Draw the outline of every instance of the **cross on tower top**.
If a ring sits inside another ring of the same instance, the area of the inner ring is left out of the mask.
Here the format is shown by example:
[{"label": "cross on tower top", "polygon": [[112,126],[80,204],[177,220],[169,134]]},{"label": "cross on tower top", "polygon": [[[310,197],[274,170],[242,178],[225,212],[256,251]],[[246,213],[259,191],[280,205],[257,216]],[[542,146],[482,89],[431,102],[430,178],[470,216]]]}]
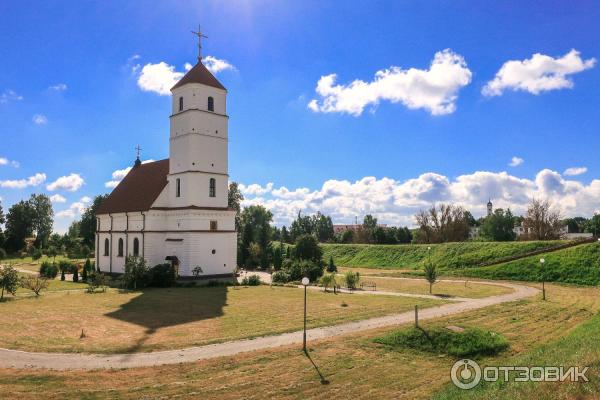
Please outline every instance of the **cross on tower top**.
[{"label": "cross on tower top", "polygon": [[202,58],[201,49],[202,51],[202,43],[201,45],[202,38],[204,38],[208,39],[208,37],[202,33],[200,26],[199,24],[198,30],[197,32],[195,31],[191,31],[198,39],[198,61],[200,62]]},{"label": "cross on tower top", "polygon": [[134,165],[137,166],[141,165],[140,154],[142,149],[141,148],[138,144],[135,148],[137,155]]}]

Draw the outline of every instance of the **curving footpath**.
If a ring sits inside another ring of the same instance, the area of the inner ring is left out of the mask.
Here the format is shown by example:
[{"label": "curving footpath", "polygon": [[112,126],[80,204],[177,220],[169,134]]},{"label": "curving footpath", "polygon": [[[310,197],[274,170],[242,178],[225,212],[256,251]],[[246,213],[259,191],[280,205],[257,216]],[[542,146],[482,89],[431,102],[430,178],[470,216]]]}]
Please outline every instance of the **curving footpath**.
[{"label": "curving footpath", "polygon": [[[36,368],[60,370],[126,368],[144,367],[191,362],[220,357],[302,343],[302,330],[278,335],[233,341],[210,345],[158,352],[123,354],[76,354],[54,353],[37,353],[14,350],[0,349],[0,368]],[[470,299],[419,310],[419,319],[424,320],[442,317],[534,296],[539,293],[538,289],[520,284],[493,282],[497,285],[514,289],[511,293],[479,299]],[[409,323],[414,320],[414,311],[406,312],[326,327],[314,328],[307,331],[307,338],[313,341],[379,328]]]}]

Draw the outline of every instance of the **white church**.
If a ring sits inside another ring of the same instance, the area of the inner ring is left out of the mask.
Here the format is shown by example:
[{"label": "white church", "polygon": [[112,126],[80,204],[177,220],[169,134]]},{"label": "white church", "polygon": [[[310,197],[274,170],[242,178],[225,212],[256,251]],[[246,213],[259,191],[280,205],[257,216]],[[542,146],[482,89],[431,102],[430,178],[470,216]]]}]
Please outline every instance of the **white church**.
[{"label": "white church", "polygon": [[226,109],[226,89],[203,64],[198,56],[198,62],[172,89],[172,109],[170,118],[169,159],[142,164],[138,158],[131,170],[101,205],[97,213],[96,250],[96,264],[102,272],[123,274],[126,256],[139,256],[144,258],[150,266],[172,261],[180,277],[216,278],[230,276],[236,268],[237,236],[235,229],[235,211],[228,207],[228,117]]}]

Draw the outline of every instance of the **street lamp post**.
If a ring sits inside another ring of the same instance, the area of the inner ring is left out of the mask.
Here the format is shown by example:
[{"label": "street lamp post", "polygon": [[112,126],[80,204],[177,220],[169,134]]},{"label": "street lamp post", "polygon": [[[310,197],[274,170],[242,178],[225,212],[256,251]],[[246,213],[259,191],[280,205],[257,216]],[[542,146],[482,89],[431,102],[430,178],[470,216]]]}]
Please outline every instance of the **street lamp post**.
[{"label": "street lamp post", "polygon": [[543,300],[546,300],[545,288],[545,284],[544,267],[545,260],[546,259],[542,258],[540,260],[542,276],[542,290]]},{"label": "street lamp post", "polygon": [[307,286],[308,286],[310,282],[308,278],[304,277],[301,282],[304,287],[304,318],[303,339],[303,350],[306,354],[307,350],[306,343],[307,339],[306,330],[307,308]]}]

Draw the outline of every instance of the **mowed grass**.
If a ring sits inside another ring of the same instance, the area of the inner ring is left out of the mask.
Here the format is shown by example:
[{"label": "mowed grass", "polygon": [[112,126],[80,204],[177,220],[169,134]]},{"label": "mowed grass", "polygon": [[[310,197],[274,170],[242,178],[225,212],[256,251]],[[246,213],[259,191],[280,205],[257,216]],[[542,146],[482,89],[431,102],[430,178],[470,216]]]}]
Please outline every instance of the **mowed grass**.
[{"label": "mowed grass", "polygon": [[[200,396],[213,399],[266,398],[297,399],[317,398],[338,399],[427,399],[449,389],[449,371],[456,359],[415,350],[391,350],[385,346],[373,343],[373,339],[398,329],[385,328],[309,343],[312,360],[329,383],[323,386],[315,368],[297,346],[281,348],[186,364],[134,369],[101,371],[72,371],[0,370],[0,398],[37,399],[41,396],[50,399],[109,398],[125,399],[189,397]],[[579,342],[577,326],[594,317],[600,308],[600,288],[579,288],[548,285],[548,301],[544,302],[539,297],[491,307],[432,321],[422,321],[421,326],[429,330],[450,325],[475,327],[500,333],[508,340],[510,347],[498,356],[478,359],[484,365],[514,365],[537,355],[554,363],[599,366],[600,348],[595,341]],[[475,398],[577,398],[592,397],[600,391],[598,369],[593,367],[589,384],[519,384],[523,389],[493,392]],[[566,348],[556,344],[561,337],[575,342]],[[597,338],[599,327],[590,328]]]},{"label": "mowed grass", "polygon": [[[533,256],[510,262],[487,267],[475,268],[459,272],[460,274],[479,278],[496,279],[506,279],[528,281],[541,281],[542,277],[547,281],[560,282],[587,285],[600,285],[600,243],[591,243],[544,254]],[[540,260],[542,257],[546,260],[542,270]]]},{"label": "mowed grass", "polygon": [[70,259],[63,255],[59,255],[54,258],[43,255],[39,260],[33,260],[30,256],[22,258],[11,258],[3,260],[0,263],[4,265],[11,265],[18,269],[27,270],[33,272],[39,272],[40,266],[42,262],[46,261],[51,262],[55,261],[57,263],[62,260],[66,260],[73,263],[80,263],[85,261],[85,259]]},{"label": "mowed grass", "polygon": [[[432,290],[433,295],[453,297],[480,298],[504,294],[512,292],[512,289],[506,287],[490,284],[486,284],[474,282],[445,282],[441,281],[434,284]],[[429,294],[429,283],[424,279],[410,278],[378,277],[374,276],[364,275],[361,278],[361,282],[374,282],[378,291],[389,291],[416,294]]]},{"label": "mowed grass", "polygon": [[[0,347],[32,351],[53,352],[96,352],[103,353],[166,350],[299,330],[303,323],[303,290],[295,288],[260,286],[256,287],[233,287],[150,289],[139,292],[119,292],[111,289],[106,293],[89,294],[82,291],[48,293],[38,298],[20,298],[0,304]],[[443,304],[443,301],[387,296],[364,296],[310,291],[308,295],[308,327],[325,326],[406,311],[413,308],[415,304],[424,307]],[[85,337],[79,338],[83,329]]]},{"label": "mowed grass", "polygon": [[[563,241],[531,241],[529,242],[469,242],[423,245],[373,245],[351,244],[326,244],[322,245],[324,252],[323,258],[328,261],[331,256],[337,265],[352,267],[362,267],[388,269],[411,269],[422,268],[425,261],[431,257],[431,262],[441,269],[452,269],[474,267],[483,263],[498,260],[506,257],[524,254],[532,251],[567,243]],[[431,251],[427,250],[430,245]]]}]

